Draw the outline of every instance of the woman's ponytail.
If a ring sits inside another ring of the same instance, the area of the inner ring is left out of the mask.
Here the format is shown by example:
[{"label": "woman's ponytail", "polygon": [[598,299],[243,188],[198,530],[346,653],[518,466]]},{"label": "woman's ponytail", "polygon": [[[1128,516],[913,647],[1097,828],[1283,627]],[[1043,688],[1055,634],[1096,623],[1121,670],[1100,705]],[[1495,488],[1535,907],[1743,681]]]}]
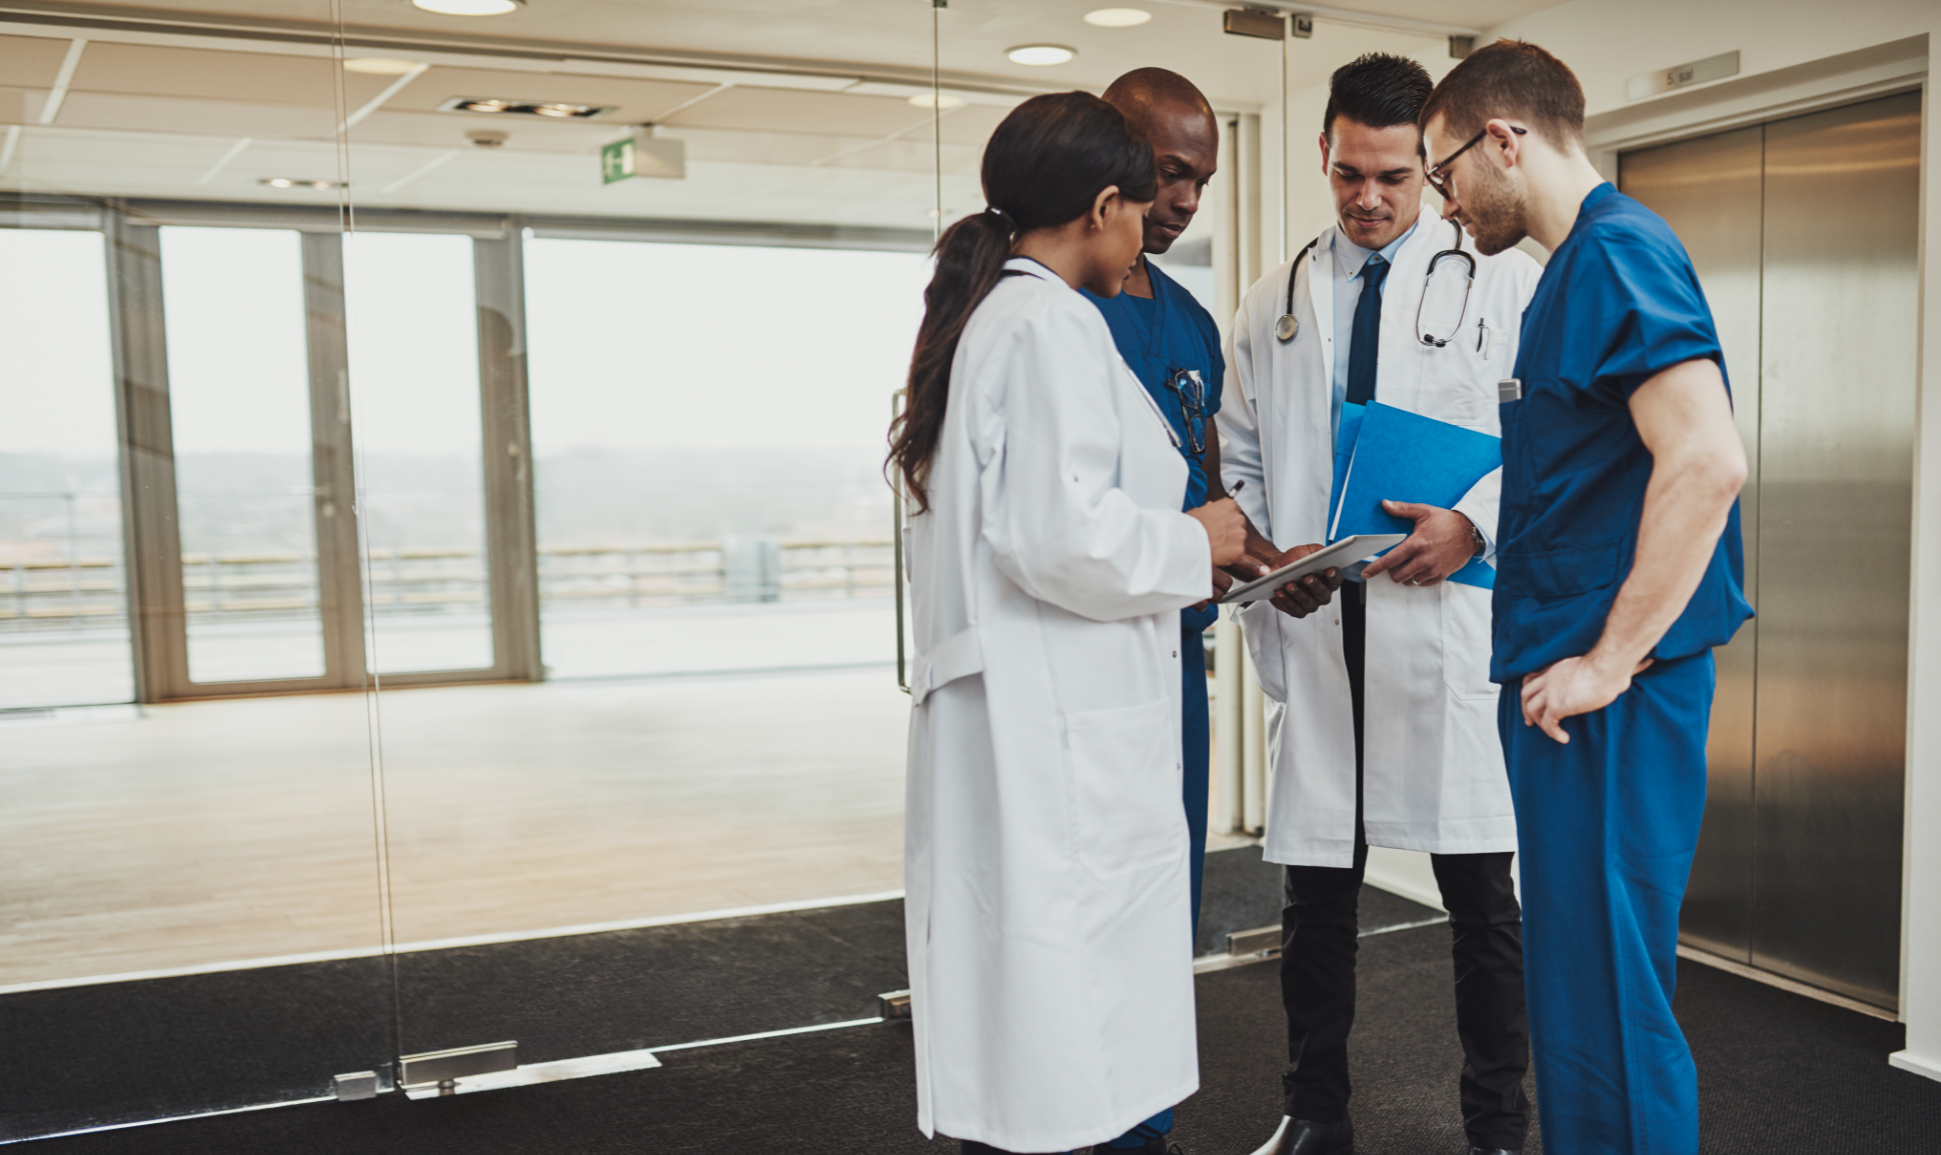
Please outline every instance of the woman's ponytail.
[{"label": "woman's ponytail", "polygon": [[1128,201],[1152,201],[1157,187],[1152,147],[1116,108],[1089,94],[1072,92],[1037,96],[1018,105],[995,130],[982,159],[981,178],[989,208],[955,223],[941,236],[934,251],[935,273],[925,293],[926,312],[919,331],[906,386],[903,410],[891,425],[888,464],[898,471],[918,513],[928,509],[927,475],[939,442],[947,408],[951,367],[961,335],[972,313],[998,283],[1016,236],[1034,229],[1059,226],[1085,215],[1102,190],[1116,185]]},{"label": "woman's ponytail", "polygon": [[920,326],[906,386],[903,409],[892,424],[889,461],[900,474],[917,512],[927,509],[926,475],[940,436],[946,409],[951,365],[961,334],[972,312],[996,284],[1011,253],[1012,225],[1002,209],[991,209],[956,222],[940,237],[934,250],[935,272],[924,294],[926,310]]}]

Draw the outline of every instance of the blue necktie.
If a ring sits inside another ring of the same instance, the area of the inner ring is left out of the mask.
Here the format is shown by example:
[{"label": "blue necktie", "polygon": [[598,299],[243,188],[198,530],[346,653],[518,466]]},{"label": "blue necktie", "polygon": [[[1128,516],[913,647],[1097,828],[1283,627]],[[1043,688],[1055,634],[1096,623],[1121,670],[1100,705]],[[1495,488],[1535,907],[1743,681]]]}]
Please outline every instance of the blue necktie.
[{"label": "blue necktie", "polygon": [[1355,309],[1351,331],[1351,343],[1345,401],[1350,404],[1364,405],[1375,398],[1379,349],[1382,288],[1390,266],[1378,253],[1368,259],[1361,273],[1363,284]]}]

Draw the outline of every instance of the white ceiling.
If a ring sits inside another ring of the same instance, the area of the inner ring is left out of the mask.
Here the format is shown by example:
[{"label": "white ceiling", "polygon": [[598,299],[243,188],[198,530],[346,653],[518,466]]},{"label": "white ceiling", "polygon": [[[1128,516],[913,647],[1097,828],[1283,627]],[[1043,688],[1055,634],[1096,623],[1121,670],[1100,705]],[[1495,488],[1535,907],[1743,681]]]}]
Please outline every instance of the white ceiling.
[{"label": "white ceiling", "polygon": [[[975,169],[984,140],[1012,103],[1033,91],[1102,87],[1126,69],[1157,63],[1194,78],[1220,107],[1248,111],[1280,100],[1280,46],[1221,33],[1219,9],[1173,0],[1109,0],[1150,10],[1154,20],[1134,29],[1096,29],[1081,17],[1107,0],[955,0],[937,15],[938,62],[946,88],[968,101],[937,120],[907,98],[928,88],[933,10],[924,0],[534,0],[514,15],[481,20],[435,16],[400,0],[340,0],[349,55],[383,55],[429,66],[374,108],[366,108],[399,78],[339,72],[329,55],[329,0],[131,0],[117,4],[0,2],[0,126],[0,188],[78,194],[334,203],[334,194],[264,189],[262,177],[349,178],[357,205],[545,213],[790,221],[927,229],[938,189],[933,164],[941,155],[946,210],[978,203]],[[1288,88],[1305,89],[1363,50],[1441,53],[1441,34],[1321,22],[1313,39],[1288,42]],[[598,184],[598,147],[646,121],[687,144],[689,179]],[[1346,6],[1441,23],[1485,24],[1547,5],[1529,0],[1386,0]],[[601,121],[565,122],[437,111],[451,97],[505,97],[614,106]],[[1004,48],[1046,40],[1079,50],[1072,63],[1047,69],[1009,64]],[[88,38],[52,123],[44,114],[74,36]],[[467,138],[482,129],[506,133],[503,147],[482,150]],[[335,147],[338,124],[361,109],[343,154]]]}]

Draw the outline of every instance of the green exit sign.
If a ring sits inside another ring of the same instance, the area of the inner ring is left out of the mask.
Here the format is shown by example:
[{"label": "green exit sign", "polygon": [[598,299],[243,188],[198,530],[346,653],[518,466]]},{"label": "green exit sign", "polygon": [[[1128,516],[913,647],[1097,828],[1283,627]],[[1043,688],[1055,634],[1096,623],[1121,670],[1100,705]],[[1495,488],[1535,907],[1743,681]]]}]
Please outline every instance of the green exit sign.
[{"label": "green exit sign", "polygon": [[629,137],[608,144],[602,147],[600,156],[601,162],[602,184],[611,184],[635,176],[635,151],[633,138]]},{"label": "green exit sign", "polygon": [[637,134],[602,146],[600,154],[602,184],[608,185],[634,177],[652,177],[668,179],[685,179],[685,145],[683,141]]}]

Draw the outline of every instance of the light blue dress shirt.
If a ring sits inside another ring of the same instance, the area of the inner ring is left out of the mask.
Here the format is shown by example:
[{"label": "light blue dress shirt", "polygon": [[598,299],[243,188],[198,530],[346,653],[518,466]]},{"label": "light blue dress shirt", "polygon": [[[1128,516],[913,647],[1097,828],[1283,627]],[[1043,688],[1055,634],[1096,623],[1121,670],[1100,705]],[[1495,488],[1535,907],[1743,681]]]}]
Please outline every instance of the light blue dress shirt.
[{"label": "light blue dress shirt", "polygon": [[[1332,263],[1333,321],[1335,354],[1332,373],[1331,436],[1338,438],[1340,417],[1346,394],[1350,357],[1353,317],[1364,283],[1361,274],[1368,261],[1377,252],[1356,245],[1338,230],[1334,246],[1334,259]],[[1422,223],[1419,215],[1415,223],[1378,252],[1381,257],[1392,265],[1396,253]]]}]

